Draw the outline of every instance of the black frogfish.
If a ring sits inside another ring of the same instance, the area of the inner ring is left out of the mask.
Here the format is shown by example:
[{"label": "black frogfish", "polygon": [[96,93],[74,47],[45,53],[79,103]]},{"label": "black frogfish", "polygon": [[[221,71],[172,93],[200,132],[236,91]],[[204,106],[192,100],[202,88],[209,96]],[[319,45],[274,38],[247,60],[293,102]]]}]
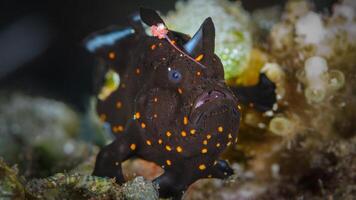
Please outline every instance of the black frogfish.
[{"label": "black frogfish", "polygon": [[[121,167],[122,162],[133,157],[137,157],[155,163],[164,169],[164,173],[153,181],[159,185],[159,197],[173,197],[179,200],[183,193],[193,182],[203,178],[214,178],[225,179],[234,173],[227,162],[219,159],[219,155],[229,146],[237,142],[237,136],[240,120],[240,112],[238,106],[238,101],[234,94],[225,83],[223,66],[218,56],[214,53],[215,33],[214,25],[211,18],[206,19],[192,38],[185,34],[167,29],[165,23],[155,11],[150,9],[140,9],[140,14],[132,19],[128,27],[121,29],[114,28],[97,33],[87,38],[85,43],[88,50],[94,53],[112,69],[121,75],[121,83],[119,89],[114,92],[105,100],[98,100],[97,111],[103,120],[108,123],[116,138],[112,143],[102,149],[98,154],[93,175],[108,177],[115,177],[117,182],[124,183]],[[151,28],[152,34],[147,34],[142,22]]]}]

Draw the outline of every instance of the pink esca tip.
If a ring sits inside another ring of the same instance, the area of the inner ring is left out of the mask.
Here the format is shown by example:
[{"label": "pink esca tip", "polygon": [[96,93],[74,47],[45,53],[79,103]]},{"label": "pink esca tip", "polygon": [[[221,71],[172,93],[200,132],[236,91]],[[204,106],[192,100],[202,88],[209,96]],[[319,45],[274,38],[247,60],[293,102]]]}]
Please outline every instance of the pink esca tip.
[{"label": "pink esca tip", "polygon": [[151,26],[151,32],[154,37],[159,37],[157,38],[161,39],[165,38],[168,32],[167,28],[163,25],[165,24],[159,23],[161,24]]}]

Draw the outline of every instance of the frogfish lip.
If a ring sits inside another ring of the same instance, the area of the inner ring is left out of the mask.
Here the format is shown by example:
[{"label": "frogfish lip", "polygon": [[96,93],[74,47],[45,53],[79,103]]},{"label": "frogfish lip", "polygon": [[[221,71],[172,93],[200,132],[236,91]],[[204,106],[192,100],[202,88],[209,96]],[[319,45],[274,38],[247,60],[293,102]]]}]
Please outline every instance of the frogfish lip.
[{"label": "frogfish lip", "polygon": [[223,99],[227,99],[234,100],[234,98],[230,95],[226,93],[216,90],[210,90],[212,91],[202,93],[201,95],[197,97],[193,105],[193,110],[197,109],[207,103],[216,100]]},{"label": "frogfish lip", "polygon": [[[219,112],[230,110],[229,108],[234,109],[234,104],[236,104],[237,100],[236,99],[233,95],[228,92],[224,92],[217,90],[209,90],[211,91],[206,91],[200,94],[195,100],[191,109],[190,116],[191,120],[192,118],[193,123],[197,124],[203,116],[212,111],[218,109],[220,110]],[[224,108],[222,110],[219,108]]]}]

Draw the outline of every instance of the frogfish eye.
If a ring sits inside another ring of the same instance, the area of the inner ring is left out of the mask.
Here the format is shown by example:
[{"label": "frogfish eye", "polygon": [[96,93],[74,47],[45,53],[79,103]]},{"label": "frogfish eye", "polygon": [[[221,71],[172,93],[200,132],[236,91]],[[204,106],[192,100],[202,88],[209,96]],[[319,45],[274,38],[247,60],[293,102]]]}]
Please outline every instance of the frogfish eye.
[{"label": "frogfish eye", "polygon": [[173,70],[169,70],[168,73],[168,77],[171,82],[176,83],[180,82],[182,78],[182,76],[180,72],[176,70],[172,69]]}]

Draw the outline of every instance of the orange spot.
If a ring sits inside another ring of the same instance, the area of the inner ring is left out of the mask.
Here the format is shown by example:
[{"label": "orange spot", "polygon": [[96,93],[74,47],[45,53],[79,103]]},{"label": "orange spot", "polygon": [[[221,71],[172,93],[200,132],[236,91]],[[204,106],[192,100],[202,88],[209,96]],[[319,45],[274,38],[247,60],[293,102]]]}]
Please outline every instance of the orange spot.
[{"label": "orange spot", "polygon": [[176,41],[174,40],[172,40],[172,44],[176,44]]},{"label": "orange spot", "polygon": [[140,117],[140,113],[138,112],[136,112],[134,116],[136,118],[134,119],[139,119]]},{"label": "orange spot", "polygon": [[158,98],[156,96],[154,99],[154,102],[158,102]]},{"label": "orange spot", "polygon": [[185,116],[183,119],[183,124],[186,125],[188,124],[188,118]]},{"label": "orange spot", "polygon": [[205,154],[206,153],[209,151],[205,148],[204,147],[201,151],[201,153]]},{"label": "orange spot", "polygon": [[166,145],[165,147],[167,151],[171,151],[172,150],[170,146]]},{"label": "orange spot", "polygon": [[220,143],[218,143],[217,142],[216,147],[220,147]]},{"label": "orange spot", "polygon": [[112,131],[116,133],[117,132],[118,132],[117,128],[118,127],[114,126],[112,127]]},{"label": "orange spot", "polygon": [[138,76],[140,73],[140,69],[138,68],[136,68],[136,71],[135,71]]},{"label": "orange spot", "polygon": [[141,127],[144,128],[146,128],[146,124],[145,123],[141,123]]},{"label": "orange spot", "polygon": [[198,62],[202,60],[204,56],[205,55],[201,54],[194,59]]},{"label": "orange spot", "polygon": [[199,165],[199,167],[200,170],[205,170],[206,168],[207,167],[203,164]]},{"label": "orange spot", "polygon": [[223,127],[221,126],[218,127],[218,132],[221,132],[219,133],[223,132]]},{"label": "orange spot", "polygon": [[167,165],[171,166],[170,165],[172,164],[170,160],[166,160]]},{"label": "orange spot", "polygon": [[154,114],[153,117],[156,118],[158,117],[157,114]]},{"label": "orange spot", "polygon": [[181,94],[183,93],[183,90],[180,88],[178,88],[178,93]]},{"label": "orange spot", "polygon": [[200,76],[201,74],[200,70],[199,72],[198,70],[196,73],[197,76]]},{"label": "orange spot", "polygon": [[122,107],[122,102],[120,101],[119,100],[116,104],[116,108],[121,109]]},{"label": "orange spot", "polygon": [[179,154],[180,153],[183,151],[182,147],[178,146],[177,148],[176,146],[176,150]]},{"label": "orange spot", "polygon": [[191,129],[190,132],[193,136],[196,132],[196,130],[195,129]]},{"label": "orange spot", "polygon": [[172,135],[170,131],[167,131],[166,133],[167,137],[170,137]]},{"label": "orange spot", "polygon": [[237,106],[238,110],[241,110],[242,109],[241,105],[239,105]]},{"label": "orange spot", "polygon": [[135,145],[134,143],[130,145],[130,148],[133,152],[136,148],[136,143]]},{"label": "orange spot", "polygon": [[230,146],[232,144],[231,141],[227,143],[227,146]]},{"label": "orange spot", "polygon": [[117,128],[118,131],[120,132],[124,131],[124,127],[121,125],[120,124]]},{"label": "orange spot", "polygon": [[105,114],[101,114],[100,117],[99,117],[101,122],[102,122],[106,121],[107,117]]},{"label": "orange spot", "polygon": [[124,129],[125,128],[121,125],[117,125],[119,126],[113,126],[112,128],[113,132],[117,133],[118,132],[122,132]]},{"label": "orange spot", "polygon": [[211,139],[212,136],[209,134],[206,136],[208,140]]},{"label": "orange spot", "polygon": [[207,140],[203,140],[203,144],[206,145],[208,144],[208,141]]},{"label": "orange spot", "polygon": [[156,45],[154,44],[152,45],[151,46],[151,50],[154,50],[156,47]]},{"label": "orange spot", "polygon": [[148,145],[152,145],[151,141],[149,140],[147,140],[146,143]]},{"label": "orange spot", "polygon": [[187,134],[185,131],[182,131],[181,134],[184,138]]},{"label": "orange spot", "polygon": [[230,132],[228,135],[229,140],[230,139],[232,139],[232,136]]},{"label": "orange spot", "polygon": [[110,53],[109,51],[108,58],[112,60],[113,60],[117,57],[116,56],[115,52],[111,51]]},{"label": "orange spot", "polygon": [[162,144],[163,143],[162,139],[159,139],[158,142],[158,144]]}]

